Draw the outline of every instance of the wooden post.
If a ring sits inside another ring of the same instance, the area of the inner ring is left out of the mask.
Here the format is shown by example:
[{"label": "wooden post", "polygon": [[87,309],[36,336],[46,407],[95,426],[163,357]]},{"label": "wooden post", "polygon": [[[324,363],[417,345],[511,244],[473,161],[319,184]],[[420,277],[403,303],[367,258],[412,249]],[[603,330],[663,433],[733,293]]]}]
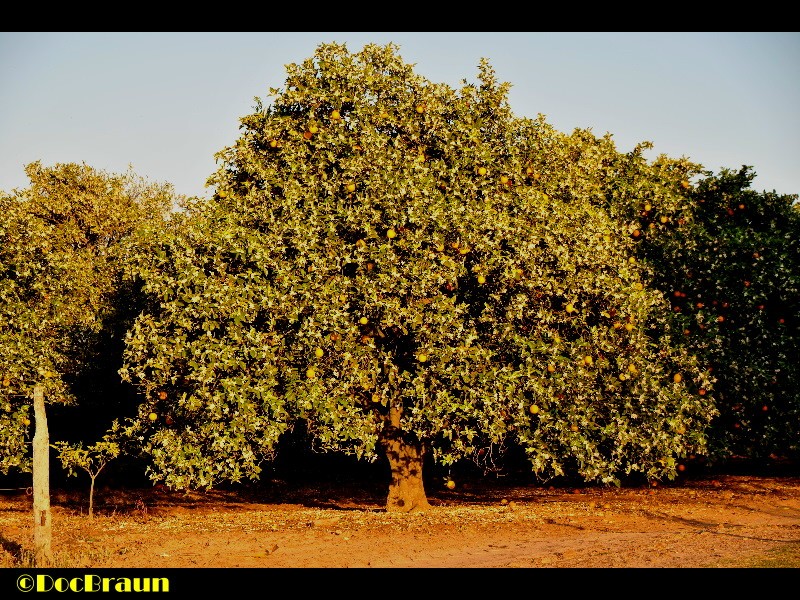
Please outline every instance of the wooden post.
[{"label": "wooden post", "polygon": [[35,432],[33,442],[33,495],[34,529],[34,549],[35,563],[37,567],[47,567],[52,565],[52,558],[51,541],[52,533],[49,480],[49,437],[45,409],[43,387],[37,384],[34,389]]}]

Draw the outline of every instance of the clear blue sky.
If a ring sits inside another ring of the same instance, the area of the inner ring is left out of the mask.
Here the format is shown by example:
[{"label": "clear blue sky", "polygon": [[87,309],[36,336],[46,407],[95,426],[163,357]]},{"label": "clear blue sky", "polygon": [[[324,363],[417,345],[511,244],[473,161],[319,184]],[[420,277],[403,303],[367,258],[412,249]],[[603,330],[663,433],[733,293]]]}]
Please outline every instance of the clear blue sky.
[{"label": "clear blue sky", "polygon": [[480,58],[488,59],[500,80],[511,83],[510,103],[515,115],[535,117],[540,113],[560,132],[589,127],[597,136],[611,133],[619,151],[628,151],[642,140],[655,144],[648,158],[661,154],[692,159],[712,171],[751,165],[756,173],[754,189],[800,195],[800,32],[25,32],[0,32],[0,191],[28,186],[23,166],[39,159],[46,165],[74,161],[119,174],[131,165],[135,173],[151,180],[173,183],[178,194],[207,196],[206,179],[217,169],[213,154],[236,141],[240,117],[253,112],[255,96],[269,101],[268,88],[284,86],[286,64],[306,60],[322,42],[340,42],[355,52],[368,43],[397,43],[404,61],[416,64],[416,72],[435,82],[459,86],[462,80],[475,81]]}]

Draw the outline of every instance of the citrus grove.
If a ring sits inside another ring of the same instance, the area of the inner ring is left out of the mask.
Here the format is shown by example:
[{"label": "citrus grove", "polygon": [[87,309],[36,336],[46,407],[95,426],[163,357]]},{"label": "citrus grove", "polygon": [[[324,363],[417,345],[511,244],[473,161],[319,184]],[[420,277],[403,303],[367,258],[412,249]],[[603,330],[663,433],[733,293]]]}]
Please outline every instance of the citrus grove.
[{"label": "citrus grove", "polygon": [[[423,468],[471,460],[489,469],[514,447],[541,482],[566,475],[601,484],[674,479],[690,456],[726,456],[733,452],[797,451],[797,369],[790,363],[797,350],[797,210],[792,198],[751,192],[747,173],[714,175],[685,159],[644,159],[648,143],[621,154],[609,135],[598,137],[588,130],[557,132],[540,114],[536,119],[515,117],[508,102],[509,84],[499,83],[487,61],[480,62],[477,81],[456,88],[424,79],[400,57],[395,46],[368,45],[356,53],[339,44],[322,44],[305,62],[288,65],[285,85],[241,119],[240,138],[217,154],[218,170],[209,179],[211,198],[186,200],[167,218],[136,219],[135,234],[114,236],[115,289],[128,290],[126,316],[114,322],[124,347],[114,368],[135,399],[102,425],[110,430],[105,440],[144,460],[149,478],[180,490],[257,479],[285,436],[302,427],[315,450],[338,452],[387,463],[387,510],[405,512],[428,507]],[[10,353],[5,363],[16,365],[1,422],[10,441],[6,466],[25,468],[23,442],[29,387],[42,378]],[[742,202],[759,217],[722,222],[722,203]],[[3,289],[17,289],[13,263],[2,253]],[[733,429],[727,422],[764,404],[770,408]],[[25,204],[11,195],[3,220]],[[739,291],[736,274],[746,273],[750,285]],[[710,308],[716,300],[739,312]],[[18,334],[7,317],[3,331]],[[760,345],[746,347],[757,331]],[[774,385],[766,400],[761,385]],[[764,312],[747,313],[760,301]]]}]

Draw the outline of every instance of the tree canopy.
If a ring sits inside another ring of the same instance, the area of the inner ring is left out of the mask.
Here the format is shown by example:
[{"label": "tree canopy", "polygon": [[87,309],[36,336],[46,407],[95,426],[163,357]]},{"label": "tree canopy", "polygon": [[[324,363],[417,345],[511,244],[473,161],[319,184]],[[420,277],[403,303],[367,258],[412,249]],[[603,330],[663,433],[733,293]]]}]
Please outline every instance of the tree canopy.
[{"label": "tree canopy", "polygon": [[631,219],[619,206],[651,197],[677,208],[685,199],[684,180],[698,168],[684,160],[643,161],[641,147],[626,156],[616,151],[609,136],[597,138],[588,131],[560,134],[543,120],[516,118],[507,103],[508,85],[499,83],[486,60],[479,65],[478,81],[455,89],[417,76],[393,46],[368,45],[353,54],[340,44],[325,44],[303,63],[288,65],[285,88],[270,90],[274,100],[242,118],[240,139],[218,154],[219,171],[210,178],[215,197],[191,203],[169,228],[137,248],[129,273],[153,300],[129,332],[123,377],[138,384],[146,397],[128,434],[144,439],[144,450],[152,459],[151,476],[181,489],[256,476],[281,435],[302,420],[320,448],[343,450],[371,460],[383,452],[393,473],[386,507],[396,511],[426,507],[421,468],[426,454],[445,465],[512,443],[524,447],[534,472],[545,478],[575,471],[587,480],[617,482],[622,474],[639,473],[648,478],[675,477],[676,457],[703,450],[714,404],[697,390],[713,388],[710,375],[689,351],[674,344],[666,297],[651,286],[652,266],[636,258]]}]

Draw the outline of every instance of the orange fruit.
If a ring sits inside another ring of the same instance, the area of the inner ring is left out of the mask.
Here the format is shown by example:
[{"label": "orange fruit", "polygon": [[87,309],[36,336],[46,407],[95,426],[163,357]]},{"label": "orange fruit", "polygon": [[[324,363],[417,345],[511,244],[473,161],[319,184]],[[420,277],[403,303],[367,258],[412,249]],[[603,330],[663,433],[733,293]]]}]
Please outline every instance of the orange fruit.
[{"label": "orange fruit", "polygon": [[427,362],[428,358],[428,357],[426,354],[422,353],[420,354],[419,354],[417,358],[420,363],[424,363]]},{"label": "orange fruit", "polygon": [[357,186],[353,183],[348,183],[346,186],[346,190],[351,193],[355,191],[356,187]]},{"label": "orange fruit", "polygon": [[395,238],[397,234],[395,230],[392,228],[390,228],[387,232],[387,237],[390,239]]},{"label": "orange fruit", "polygon": [[336,120],[337,120],[341,119],[341,115],[339,111],[337,110],[333,110],[331,114],[331,119]]},{"label": "orange fruit", "polygon": [[313,133],[312,133],[309,131],[305,131],[303,134],[304,139],[309,140],[313,137]]},{"label": "orange fruit", "polygon": [[652,209],[652,205],[650,203],[646,203],[644,206],[644,210],[646,211],[650,211]]},{"label": "orange fruit", "polygon": [[318,132],[319,130],[318,126],[314,124],[311,124],[308,129],[308,131],[312,134],[314,134]]},{"label": "orange fruit", "polygon": [[158,417],[158,416],[156,413],[152,412],[150,413],[149,413],[148,417],[150,421],[156,421]]},{"label": "orange fruit", "polygon": [[680,383],[682,381],[682,377],[681,374],[675,374],[673,377],[673,381],[676,383]]},{"label": "orange fruit", "polygon": [[626,330],[630,332],[631,331],[634,329],[634,325],[631,323],[626,323],[624,326]]},{"label": "orange fruit", "polygon": [[479,275],[477,278],[477,282],[480,284],[482,284],[486,283],[486,277],[483,275]]},{"label": "orange fruit", "polygon": [[529,411],[530,409],[531,414],[538,414],[540,410],[538,406],[534,404],[535,405],[531,405]]},{"label": "orange fruit", "polygon": [[487,171],[488,170],[484,167],[479,167],[478,170],[478,174],[481,175],[486,175]]},{"label": "orange fruit", "polygon": [[549,364],[547,367],[547,371],[551,373],[555,371],[555,367],[553,364]]},{"label": "orange fruit", "polygon": [[506,184],[509,182],[509,178],[507,176],[503,175],[500,177],[500,181],[502,184]]},{"label": "orange fruit", "polygon": [[31,423],[30,419],[26,417],[26,418],[23,419],[23,425],[27,427],[27,425],[28,427]]},{"label": "orange fruit", "polygon": [[272,148],[276,148],[278,144],[277,140],[271,140],[269,143],[270,147]]},{"label": "orange fruit", "polygon": [[424,113],[425,109],[426,108],[424,104],[418,104],[416,107],[416,112],[420,114],[423,113]]},{"label": "orange fruit", "polygon": [[315,369],[312,367],[306,370],[306,377],[310,379],[314,378],[316,375]]},{"label": "orange fruit", "polygon": [[315,351],[315,355],[317,358],[321,358],[324,354],[324,352],[321,348],[317,348]]},{"label": "orange fruit", "polygon": [[368,318],[366,317],[362,317],[359,319],[359,323],[362,325],[366,325],[368,322]]},{"label": "orange fruit", "polygon": [[446,487],[451,490],[452,490],[456,487],[456,483],[451,479],[449,479],[446,483]]},{"label": "orange fruit", "polygon": [[167,393],[164,391],[160,391],[159,394],[159,399],[164,400],[167,398]]}]

